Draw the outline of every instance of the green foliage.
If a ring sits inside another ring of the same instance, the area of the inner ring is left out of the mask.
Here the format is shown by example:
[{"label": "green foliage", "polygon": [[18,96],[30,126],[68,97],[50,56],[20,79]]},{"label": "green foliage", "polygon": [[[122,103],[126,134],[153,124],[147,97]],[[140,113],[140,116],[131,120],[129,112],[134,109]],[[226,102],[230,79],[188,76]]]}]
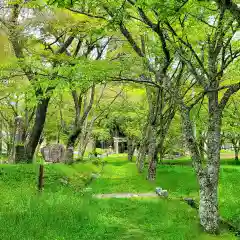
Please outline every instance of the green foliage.
[{"label": "green foliage", "polygon": [[[152,191],[157,186],[161,186],[167,189],[173,199],[166,200],[158,199],[95,199],[89,198],[87,193],[83,196],[65,184],[59,188],[59,177],[92,172],[91,165],[79,164],[69,166],[58,164],[47,165],[45,174],[49,177],[45,179],[46,186],[42,194],[36,194],[35,183],[38,167],[33,165],[2,165],[0,180],[1,192],[2,192],[0,210],[1,210],[0,239],[14,239],[18,240],[27,239],[74,239],[119,239],[138,239],[155,240],[161,238],[168,240],[176,239],[189,240],[193,239],[202,240],[214,240],[218,239],[227,240],[234,239],[233,235],[225,231],[219,236],[209,236],[201,231],[198,224],[198,215],[196,211],[174,197],[183,196],[198,196],[198,189],[194,174],[191,168],[178,166],[159,166],[158,173],[161,177],[158,182],[152,185],[136,173],[134,163],[128,163],[125,158],[119,157],[107,158],[107,164],[104,169],[104,174],[90,186],[94,192],[127,192],[132,191],[139,192]],[[220,203],[222,215],[237,222],[239,214],[235,211],[239,203],[238,198],[239,192],[236,183],[239,173],[239,169],[225,168],[221,172],[221,183],[220,188],[221,198]]]},{"label": "green foliage", "polygon": [[171,155],[175,155],[176,153],[185,154],[184,137],[182,131],[181,120],[179,114],[177,113],[171,123],[170,127],[163,145],[163,153],[164,155],[167,154],[171,156]]},{"label": "green foliage", "polygon": [[[138,141],[142,136],[147,117],[148,106],[144,87],[137,87],[134,83],[122,88],[123,80],[140,83],[142,79],[149,79],[161,89],[165,89],[174,82],[176,63],[182,58],[185,65],[182,80],[187,83],[175,90],[183,93],[188,90],[183,100],[190,104],[199,94],[210,86],[220,87],[219,102],[226,89],[223,85],[239,82],[239,60],[232,60],[239,55],[239,41],[233,36],[234,26],[230,12],[219,14],[219,9],[215,2],[203,1],[147,0],[129,1],[107,0],[93,1],[49,0],[46,8],[44,0],[36,1],[18,1],[23,9],[34,8],[34,14],[30,17],[25,13],[14,27],[15,21],[10,21],[10,27],[3,28],[0,33],[0,79],[1,119],[4,124],[5,142],[13,145],[15,132],[14,119],[17,115],[24,115],[24,130],[29,136],[36,105],[44,98],[51,97],[44,132],[46,142],[58,141],[65,142],[76,127],[75,117],[77,113],[71,95],[73,90],[84,95],[85,103],[78,110],[82,115],[89,99],[88,92],[92,85],[97,85],[97,96],[101,95],[98,85],[109,84],[108,93],[101,99],[94,98],[92,110],[87,116],[85,133],[98,140],[109,140],[115,130]],[[94,166],[90,163],[69,166],[57,165],[45,165],[45,189],[42,196],[34,196],[37,172],[37,167],[32,165],[4,166],[0,177],[0,184],[3,194],[1,210],[5,219],[0,223],[0,239],[27,239],[28,233],[32,239],[104,239],[159,239],[211,239],[200,233],[195,211],[173,199],[185,196],[195,196],[198,200],[198,185],[192,169],[187,166],[161,166],[157,171],[160,176],[155,183],[150,183],[145,180],[145,175],[138,174],[134,163],[128,163],[125,159],[113,158],[109,160],[101,178],[92,183],[93,193],[112,192],[131,192],[152,191],[158,184],[169,190],[172,199],[168,201],[156,200],[141,201],[109,200],[104,202],[82,197],[82,189],[89,179],[92,171],[99,171],[100,159],[93,159]],[[239,204],[238,195],[232,194],[239,169],[223,167],[221,171],[220,193],[224,196],[220,201],[221,210],[224,216],[237,222],[239,213],[234,214],[233,208]],[[209,111],[207,107],[206,97],[190,110],[197,141],[204,146],[208,124]],[[164,144],[165,153],[180,152],[184,150],[180,120],[177,114],[172,123]],[[224,113],[223,130],[226,137],[239,138],[239,115],[236,119],[237,108],[230,103]],[[225,52],[230,60],[229,66],[220,70]],[[229,205],[229,211],[224,205],[228,195],[232,193]],[[67,177],[67,186],[58,183],[61,177]],[[229,39],[231,45],[225,46],[218,54],[218,48],[222,43],[227,44]],[[215,65],[211,63],[212,53],[216,53]],[[12,41],[13,47],[8,43],[12,36],[17,38],[16,42]],[[121,94],[113,101],[113,97],[122,87]],[[164,110],[168,102],[165,98],[162,104]],[[66,48],[62,48],[69,40],[73,39]],[[153,104],[157,97],[154,89]],[[105,40],[110,42],[103,48]],[[74,14],[69,8],[77,9]],[[125,31],[125,38],[119,33]],[[97,56],[102,50],[103,56]],[[236,50],[237,55],[230,56]],[[212,74],[212,68],[217,74]],[[13,7],[9,9],[11,15]],[[12,5],[17,2],[8,2]],[[182,162],[189,164],[188,160]],[[196,82],[191,81],[195,77]]]}]

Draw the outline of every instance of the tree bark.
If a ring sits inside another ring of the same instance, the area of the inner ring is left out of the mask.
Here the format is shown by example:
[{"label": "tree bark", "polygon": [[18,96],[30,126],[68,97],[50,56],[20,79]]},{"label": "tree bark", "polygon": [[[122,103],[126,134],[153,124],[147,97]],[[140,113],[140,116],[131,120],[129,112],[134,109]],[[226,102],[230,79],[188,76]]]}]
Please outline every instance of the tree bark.
[{"label": "tree bark", "polygon": [[148,174],[147,179],[150,181],[154,181],[156,178],[157,161],[157,153],[156,149],[155,152],[152,148],[152,152],[149,158],[150,162],[149,163]]},{"label": "tree bark", "polygon": [[220,130],[221,126],[220,115],[219,111],[215,110],[209,114],[209,123],[207,139],[207,165],[204,167],[202,164],[201,154],[195,136],[194,137],[193,125],[190,119],[190,114],[188,109],[182,105],[181,108],[181,115],[183,124],[183,128],[188,148],[191,154],[192,159],[192,163],[197,176],[200,188],[200,201],[199,212],[200,222],[204,230],[210,233],[218,233],[219,228],[218,203],[218,197],[217,193],[218,185],[219,170],[220,156]]},{"label": "tree bark", "polygon": [[204,140],[203,134],[201,131],[200,134],[199,139],[200,137],[199,142],[199,148],[202,161],[203,162],[204,162],[205,156],[205,151],[204,146],[205,148],[204,143],[205,143]]},{"label": "tree bark", "polygon": [[12,150],[12,143],[8,142],[6,142],[7,148],[7,156],[10,157]]},{"label": "tree bark", "polygon": [[144,169],[145,159],[146,158],[147,144],[145,139],[144,138],[140,145],[139,151],[136,163],[137,167],[139,173],[142,173]]},{"label": "tree bark", "polygon": [[133,139],[128,139],[128,161],[132,162],[133,161],[133,157],[136,146],[136,145]]},{"label": "tree bark", "polygon": [[79,149],[78,154],[79,154],[79,158],[81,161],[84,157],[85,152],[89,141],[88,135],[87,137],[85,133],[84,136],[81,136],[82,139],[80,139]]},{"label": "tree bark", "polygon": [[35,118],[34,122],[29,139],[25,146],[25,154],[27,162],[30,163],[33,161],[34,154],[43,130],[46,118],[48,105],[49,103],[50,98],[49,97],[44,99],[39,102],[37,106]]},{"label": "tree bark", "polygon": [[239,156],[239,150],[237,146],[234,146],[235,160],[237,164],[239,163],[239,159],[238,154]]},{"label": "tree bark", "polygon": [[217,181],[213,181],[210,179],[206,177],[201,177],[199,181],[200,181],[200,197],[199,210],[200,224],[203,226],[204,230],[210,233],[214,233],[214,234],[218,233],[219,225],[218,204],[218,193],[217,195],[218,189],[218,183]]},{"label": "tree bark", "polygon": [[166,138],[161,138],[157,146],[157,150],[159,153],[159,161],[162,165],[163,163],[163,159],[165,155],[164,143],[165,139]]},{"label": "tree bark", "polygon": [[39,151],[40,153],[41,144],[43,143],[44,139],[45,138],[41,135],[37,146],[34,154],[34,160],[37,160],[38,156]]},{"label": "tree bark", "polygon": [[81,159],[81,161],[84,157],[86,150],[88,142],[84,142],[82,146],[81,144],[79,147],[79,159]]},{"label": "tree bark", "polygon": [[81,128],[77,128],[70,136],[67,142],[66,148],[65,159],[65,163],[72,164],[73,162],[73,155],[75,143],[78,137],[81,132],[82,129]]},{"label": "tree bark", "polygon": [[92,153],[96,155],[96,139],[94,136],[92,139]]},{"label": "tree bark", "polygon": [[[219,229],[218,203],[218,194],[217,194],[219,178],[220,160],[221,134],[221,113],[219,109],[218,98],[218,93],[219,92],[215,91],[208,94],[208,112],[209,118],[208,122],[207,143],[207,173],[206,180],[200,182],[200,212],[199,210],[200,220],[201,224],[207,232],[214,233],[218,233]],[[214,86],[212,87],[216,88],[219,86]]]},{"label": "tree bark", "polygon": [[151,181],[154,181],[156,178],[157,159],[157,152],[158,154],[157,147],[156,131],[155,126],[151,126],[150,132],[149,135],[149,140],[148,157],[149,166],[148,169],[148,175],[147,179]]},{"label": "tree bark", "polygon": [[2,155],[3,147],[3,127],[2,120],[0,120],[0,155]]},{"label": "tree bark", "polygon": [[142,140],[141,140],[138,154],[136,162],[137,168],[139,173],[142,173],[144,169],[146,154],[149,142],[148,141],[149,122],[148,121],[144,128]]}]

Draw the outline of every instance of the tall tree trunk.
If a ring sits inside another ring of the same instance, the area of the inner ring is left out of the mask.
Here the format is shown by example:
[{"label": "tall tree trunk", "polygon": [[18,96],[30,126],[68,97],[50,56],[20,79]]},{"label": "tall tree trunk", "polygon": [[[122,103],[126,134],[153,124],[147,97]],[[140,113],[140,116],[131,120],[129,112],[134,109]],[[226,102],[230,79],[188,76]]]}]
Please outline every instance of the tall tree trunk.
[{"label": "tall tree trunk", "polygon": [[199,178],[200,184],[200,195],[199,212],[200,222],[204,229],[208,232],[213,233],[217,233],[218,231],[219,222],[218,209],[218,181],[214,181],[210,178],[205,176],[203,176]]},{"label": "tall tree trunk", "polygon": [[235,160],[238,165],[239,161],[239,156],[238,158],[239,152],[239,148],[236,146],[234,146]]},{"label": "tall tree trunk", "polygon": [[94,136],[92,139],[92,153],[95,154],[96,154],[96,139]]},{"label": "tall tree trunk", "polygon": [[[220,160],[221,136],[221,113],[219,110],[218,97],[218,93],[219,92],[215,91],[208,94],[208,112],[209,118],[208,122],[207,143],[207,161],[206,176],[204,180],[200,182],[200,203],[199,210],[200,220],[201,224],[206,231],[212,233],[218,233],[219,229],[218,201],[218,194],[217,194],[219,178]],[[219,86],[213,86],[214,90]]]},{"label": "tall tree trunk", "polygon": [[211,233],[217,233],[219,228],[218,203],[218,197],[217,193],[218,185],[219,172],[220,154],[220,129],[221,127],[220,114],[215,108],[212,112],[212,114],[209,110],[209,123],[207,139],[207,164],[205,167],[202,163],[201,154],[195,136],[194,137],[193,125],[190,119],[190,114],[189,110],[183,104],[181,107],[181,114],[183,125],[184,134],[186,139],[187,145],[191,154],[193,166],[197,175],[200,188],[200,199],[199,212],[200,222],[204,230]]},{"label": "tall tree trunk", "polygon": [[135,142],[134,141],[134,140],[129,138],[128,141],[128,161],[132,162],[133,161],[133,157],[136,146]]},{"label": "tall tree trunk", "polygon": [[7,147],[7,156],[10,157],[12,149],[12,142],[11,144],[8,140],[6,143]]},{"label": "tall tree trunk", "polygon": [[35,116],[34,125],[33,125],[29,139],[26,144],[25,147],[25,153],[27,162],[30,163],[33,161],[34,154],[37,146],[44,127],[45,122],[46,118],[47,110],[50,98],[51,97],[49,97],[42,100],[38,103]]},{"label": "tall tree trunk", "polygon": [[81,161],[84,157],[85,152],[88,144],[89,142],[89,137],[87,133],[82,133],[84,134],[81,134],[78,153],[79,154],[79,158]]},{"label": "tall tree trunk", "polygon": [[142,140],[141,140],[138,154],[136,163],[137,167],[139,173],[142,173],[144,169],[145,161],[148,145],[149,141],[148,143],[148,134],[149,128],[148,124],[150,123],[147,123],[144,128]]},{"label": "tall tree trunk", "polygon": [[156,179],[156,175],[157,161],[157,155],[158,151],[157,150],[157,146],[156,131],[155,126],[151,126],[150,132],[149,135],[149,140],[148,157],[149,166],[148,169],[148,180],[153,181]]},{"label": "tall tree trunk", "polygon": [[136,163],[137,167],[139,173],[142,173],[144,169],[146,154],[147,148],[147,144],[145,140],[143,140],[140,145],[138,154]]},{"label": "tall tree trunk", "polygon": [[83,160],[86,149],[89,142],[89,139],[90,133],[92,130],[92,126],[93,124],[88,125],[88,122],[86,118],[86,121],[84,123],[82,132],[79,137],[79,144],[78,153],[79,157],[77,157],[81,160]]},{"label": "tall tree trunk", "polygon": [[72,164],[73,162],[74,149],[76,141],[78,137],[81,132],[82,129],[80,128],[78,128],[73,131],[73,132],[70,136],[67,142],[66,148],[65,159],[65,163]]},{"label": "tall tree trunk", "polygon": [[159,154],[159,161],[162,165],[163,164],[163,160],[165,153],[164,144],[165,138],[161,137],[161,138],[157,146],[157,150]]},{"label": "tall tree trunk", "polygon": [[17,125],[13,124],[10,131],[9,130],[9,135],[8,150],[9,148],[8,153],[9,151],[8,158],[8,162],[14,163],[15,150],[16,134],[16,126]]},{"label": "tall tree trunk", "polygon": [[87,141],[83,142],[81,145],[80,143],[79,150],[79,159],[81,159],[81,161],[84,157],[86,150],[88,142],[89,141]]},{"label": "tall tree trunk", "polygon": [[2,120],[0,120],[0,156],[2,154],[3,150],[3,127]]},{"label": "tall tree trunk", "polygon": [[204,146],[205,148],[204,143],[205,145],[203,134],[204,133],[200,132],[200,136],[198,137],[200,137],[199,142],[199,148],[202,161],[203,162],[204,162],[205,156],[205,151]]},{"label": "tall tree trunk", "polygon": [[37,160],[38,156],[39,151],[40,153],[41,146],[44,140],[44,137],[41,135],[37,146],[34,154],[34,160]]}]

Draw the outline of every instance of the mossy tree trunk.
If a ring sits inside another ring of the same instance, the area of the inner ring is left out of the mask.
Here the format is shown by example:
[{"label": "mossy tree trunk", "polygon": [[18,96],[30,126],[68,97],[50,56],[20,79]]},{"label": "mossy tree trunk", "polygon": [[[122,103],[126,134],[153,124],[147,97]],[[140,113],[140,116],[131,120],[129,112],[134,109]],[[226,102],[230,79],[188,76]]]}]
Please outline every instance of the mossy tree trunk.
[{"label": "mossy tree trunk", "polygon": [[134,139],[130,138],[128,138],[127,146],[128,154],[128,161],[132,162],[133,161],[133,157],[136,146],[136,141],[135,143]]}]

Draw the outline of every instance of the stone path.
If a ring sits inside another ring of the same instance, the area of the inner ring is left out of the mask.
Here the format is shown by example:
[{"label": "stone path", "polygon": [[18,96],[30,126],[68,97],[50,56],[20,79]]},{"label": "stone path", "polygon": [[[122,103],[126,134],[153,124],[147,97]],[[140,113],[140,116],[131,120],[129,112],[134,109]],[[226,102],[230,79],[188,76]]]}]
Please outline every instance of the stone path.
[{"label": "stone path", "polygon": [[135,198],[135,197],[137,198],[152,197],[150,198],[155,197],[160,197],[155,193],[152,192],[148,193],[117,193],[101,194],[97,194],[93,195],[93,197],[101,199],[106,198]]}]

